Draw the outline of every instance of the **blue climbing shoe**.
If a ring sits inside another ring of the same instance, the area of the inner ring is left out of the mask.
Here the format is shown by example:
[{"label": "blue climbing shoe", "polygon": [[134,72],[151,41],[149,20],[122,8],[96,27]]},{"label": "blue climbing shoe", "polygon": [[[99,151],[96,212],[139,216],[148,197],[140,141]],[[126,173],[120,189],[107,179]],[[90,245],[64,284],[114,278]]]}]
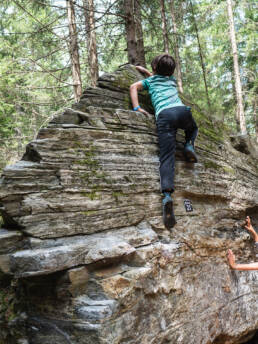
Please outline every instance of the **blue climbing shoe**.
[{"label": "blue climbing shoe", "polygon": [[184,155],[187,162],[197,163],[198,161],[197,156],[194,149],[193,145],[190,143],[186,143],[184,147]]},{"label": "blue climbing shoe", "polygon": [[173,202],[171,197],[170,194],[166,193],[165,192],[165,196],[163,200],[162,199],[163,211],[163,221],[166,228],[169,229],[174,227],[176,223],[176,220],[174,215],[173,206]]}]

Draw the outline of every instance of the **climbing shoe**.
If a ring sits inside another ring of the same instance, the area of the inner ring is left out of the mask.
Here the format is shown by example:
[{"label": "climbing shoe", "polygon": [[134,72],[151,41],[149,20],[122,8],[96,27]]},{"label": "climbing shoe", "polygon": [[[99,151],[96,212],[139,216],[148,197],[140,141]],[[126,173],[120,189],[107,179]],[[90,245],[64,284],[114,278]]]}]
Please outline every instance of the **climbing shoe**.
[{"label": "climbing shoe", "polygon": [[187,162],[197,163],[198,159],[197,161],[197,156],[194,149],[193,145],[190,143],[186,143],[184,147],[184,155]]},{"label": "climbing shoe", "polygon": [[175,226],[176,222],[173,209],[173,203],[172,199],[170,195],[166,193],[164,199],[162,200],[163,210],[163,220],[164,224],[167,229],[173,228]]}]

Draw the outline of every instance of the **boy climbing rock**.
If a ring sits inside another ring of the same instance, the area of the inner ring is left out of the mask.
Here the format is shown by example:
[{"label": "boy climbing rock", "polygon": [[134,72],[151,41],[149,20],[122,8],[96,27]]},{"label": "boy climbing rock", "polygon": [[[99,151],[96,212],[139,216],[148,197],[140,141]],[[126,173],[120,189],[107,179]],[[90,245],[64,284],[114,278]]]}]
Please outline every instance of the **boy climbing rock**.
[{"label": "boy climbing rock", "polygon": [[138,111],[144,114],[148,114],[145,110],[140,107],[138,100],[138,91],[143,90],[147,90],[151,97],[152,104],[154,108],[158,135],[158,139],[160,150],[160,176],[161,190],[164,195],[162,202],[163,206],[163,220],[166,228],[172,228],[176,223],[173,208],[173,201],[171,195],[174,191],[174,172],[175,158],[176,138],[177,128],[185,130],[185,136],[184,155],[187,161],[197,163],[197,157],[194,150],[194,142],[197,136],[198,130],[197,126],[192,116],[190,108],[184,105],[178,95],[176,85],[176,81],[173,75],[176,66],[174,58],[167,54],[162,54],[154,58],[151,64],[153,74],[143,67],[137,66],[136,68],[141,72],[149,76],[148,78],[137,82],[131,85],[130,90],[130,94],[134,111]]}]

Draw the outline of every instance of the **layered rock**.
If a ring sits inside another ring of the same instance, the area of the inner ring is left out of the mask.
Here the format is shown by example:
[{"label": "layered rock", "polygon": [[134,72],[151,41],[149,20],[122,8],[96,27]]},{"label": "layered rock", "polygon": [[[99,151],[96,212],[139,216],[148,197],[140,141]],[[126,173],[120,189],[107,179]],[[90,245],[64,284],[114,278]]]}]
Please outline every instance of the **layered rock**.
[{"label": "layered rock", "polygon": [[[13,279],[12,314],[11,319],[2,314],[0,341],[13,343],[48,344],[70,343],[75,344],[114,344],[118,343],[139,344],[179,343],[184,344],[234,344],[246,342],[253,337],[258,327],[257,272],[236,272],[229,269],[225,258],[226,248],[232,248],[239,260],[248,261],[252,260],[250,239],[240,225],[246,214],[252,216],[254,225],[258,225],[257,182],[257,159],[253,150],[247,144],[243,150],[236,143],[238,139],[228,139],[224,129],[214,124],[194,105],[185,100],[192,110],[200,129],[196,145],[199,160],[197,164],[186,163],[182,157],[183,133],[177,133],[176,189],[174,199],[177,224],[170,233],[162,225],[158,165],[158,150],[154,116],[131,111],[129,96],[129,85],[143,77],[132,67],[125,64],[116,72],[101,77],[97,88],[87,89],[79,103],[52,119],[46,128],[40,130],[36,140],[28,145],[22,160],[4,169],[1,181],[0,200],[4,223],[0,233],[0,266],[3,285],[8,288],[9,280]],[[147,110],[152,111],[148,96],[143,91],[139,100]],[[185,199],[192,201],[193,211],[187,213],[184,204]],[[8,321],[9,331],[4,325]]]}]

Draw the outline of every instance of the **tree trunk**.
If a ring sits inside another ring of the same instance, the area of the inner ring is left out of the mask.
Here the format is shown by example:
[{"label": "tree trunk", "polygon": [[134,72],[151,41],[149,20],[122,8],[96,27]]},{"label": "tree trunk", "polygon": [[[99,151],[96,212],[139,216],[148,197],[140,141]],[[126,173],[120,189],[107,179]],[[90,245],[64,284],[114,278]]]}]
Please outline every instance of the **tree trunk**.
[{"label": "tree trunk", "polygon": [[198,48],[199,54],[202,70],[204,83],[205,87],[205,91],[209,110],[211,110],[211,106],[209,98],[207,82],[206,74],[206,70],[205,66],[204,61],[202,50],[200,42],[199,34],[197,24],[195,19],[195,15],[192,3],[192,1],[190,0],[190,4],[192,13],[193,21],[195,30],[198,43]]},{"label": "tree trunk", "polygon": [[143,33],[141,21],[141,13],[140,0],[135,0],[135,14],[136,32],[137,52],[137,61],[141,66],[146,67],[145,54],[144,46]]},{"label": "tree trunk", "polygon": [[162,21],[163,40],[164,42],[164,52],[168,54],[169,52],[169,43],[168,36],[167,25],[165,11],[165,7],[164,0],[160,0],[161,9]]},{"label": "tree trunk", "polygon": [[136,31],[136,27],[134,17],[134,0],[124,0],[125,15],[126,17],[125,21],[126,35],[127,47],[128,59],[129,63],[134,65],[137,64],[137,52]]},{"label": "tree trunk", "polygon": [[172,20],[173,28],[174,40],[175,44],[174,46],[175,56],[177,68],[176,67],[177,74],[177,78],[178,88],[181,93],[183,93],[183,87],[182,76],[180,58],[179,49],[177,31],[176,19],[174,5],[174,0],[171,0],[170,3],[170,9]]},{"label": "tree trunk", "polygon": [[75,15],[73,1],[71,0],[66,0],[69,29],[69,49],[71,61],[72,69],[72,73],[74,92],[74,96],[76,101],[80,101],[79,100],[82,94],[82,86],[80,68],[79,52],[77,38]]},{"label": "tree trunk", "polygon": [[235,31],[234,27],[234,23],[232,7],[232,0],[227,0],[227,8],[229,21],[230,35],[230,39],[232,48],[233,62],[234,68],[235,90],[236,94],[237,104],[236,120],[238,128],[240,127],[240,132],[243,134],[247,133],[246,132],[246,124],[244,111],[243,100],[240,76],[237,48]]},{"label": "tree trunk", "polygon": [[85,19],[85,24],[87,41],[88,59],[89,73],[91,86],[96,87],[99,74],[98,67],[98,56],[97,52],[96,35],[95,29],[94,8],[94,1],[92,0],[83,0],[84,13]]},{"label": "tree trunk", "polygon": [[257,106],[256,95],[254,95],[253,106],[253,118],[255,130],[256,140],[258,144],[258,126],[257,111]]}]

